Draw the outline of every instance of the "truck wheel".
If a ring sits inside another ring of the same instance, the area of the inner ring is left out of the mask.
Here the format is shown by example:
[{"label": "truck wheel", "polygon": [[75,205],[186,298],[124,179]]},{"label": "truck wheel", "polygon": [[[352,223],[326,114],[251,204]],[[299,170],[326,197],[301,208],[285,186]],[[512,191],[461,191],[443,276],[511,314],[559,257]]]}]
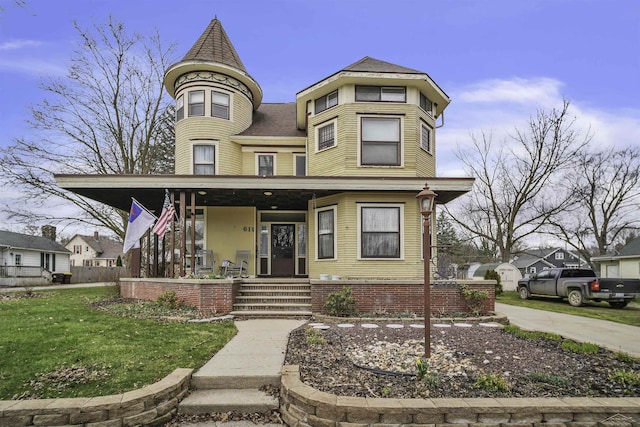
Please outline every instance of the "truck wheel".
[{"label": "truck wheel", "polygon": [[610,301],[609,303],[612,308],[617,309],[621,309],[627,306],[628,302],[629,301]]},{"label": "truck wheel", "polygon": [[580,290],[574,290],[576,289],[569,291],[568,297],[568,301],[571,306],[578,307],[583,305],[584,304],[584,300],[582,294]]},{"label": "truck wheel", "polygon": [[524,300],[529,299],[531,295],[527,287],[525,286],[521,286],[518,290],[518,291],[520,298]]}]

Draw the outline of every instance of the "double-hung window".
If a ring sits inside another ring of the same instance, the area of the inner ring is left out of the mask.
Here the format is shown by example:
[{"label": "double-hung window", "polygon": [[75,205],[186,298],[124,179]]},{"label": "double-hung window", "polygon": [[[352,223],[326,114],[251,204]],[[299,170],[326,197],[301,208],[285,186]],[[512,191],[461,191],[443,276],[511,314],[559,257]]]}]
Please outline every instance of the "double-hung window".
[{"label": "double-hung window", "polygon": [[193,173],[196,175],[215,175],[215,145],[193,145]]},{"label": "double-hung window", "polygon": [[355,100],[358,102],[397,102],[402,103],[406,102],[406,87],[380,86],[363,86],[357,85],[355,91]]},{"label": "double-hung window", "polygon": [[397,117],[361,117],[361,165],[391,166],[401,166],[401,119]]},{"label": "double-hung window", "polygon": [[338,91],[336,90],[332,92],[315,100],[315,115],[334,106],[338,105]]},{"label": "double-hung window", "polygon": [[178,97],[176,107],[176,121],[182,120],[184,117],[184,96],[182,95]]},{"label": "double-hung window", "polygon": [[295,166],[294,175],[297,176],[306,176],[306,155],[302,154],[294,154],[294,168]]},{"label": "double-hung window", "polygon": [[398,205],[359,205],[360,221],[360,258],[388,258],[397,259],[401,258],[402,207]]},{"label": "double-hung window", "polygon": [[189,92],[188,100],[189,102],[188,106],[188,110],[189,116],[204,116],[204,100],[205,94],[204,90],[200,90],[194,91]]},{"label": "double-hung window", "polygon": [[230,116],[230,98],[229,94],[221,92],[215,91],[211,91],[211,116],[229,120]]},{"label": "double-hung window", "polygon": [[275,175],[275,160],[273,154],[257,154],[258,165],[258,169],[257,174],[260,176],[271,176]]},{"label": "double-hung window", "polygon": [[317,127],[318,152],[334,146],[335,144],[335,121],[330,122],[330,123]]},{"label": "double-hung window", "polygon": [[317,259],[335,259],[335,206],[327,209],[317,211]]},{"label": "double-hung window", "polygon": [[421,125],[421,148],[430,153],[431,151],[431,128],[423,122]]},{"label": "double-hung window", "polygon": [[432,103],[424,94],[420,93],[420,107],[428,113],[428,114],[433,115],[433,105]]}]

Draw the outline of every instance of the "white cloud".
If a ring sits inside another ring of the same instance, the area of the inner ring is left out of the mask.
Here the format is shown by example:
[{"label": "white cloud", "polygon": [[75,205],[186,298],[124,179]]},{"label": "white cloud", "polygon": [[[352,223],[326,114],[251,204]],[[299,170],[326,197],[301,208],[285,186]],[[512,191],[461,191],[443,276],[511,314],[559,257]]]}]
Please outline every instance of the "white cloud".
[{"label": "white cloud", "polygon": [[13,40],[0,43],[0,51],[7,51],[20,50],[24,48],[37,47],[43,45],[43,42],[36,40]]},{"label": "white cloud", "polygon": [[[452,92],[452,102],[445,112],[446,119],[445,126],[437,131],[438,176],[465,176],[461,171],[462,165],[453,153],[456,148],[463,149],[471,145],[471,134],[480,137],[481,132],[491,133],[496,143],[508,138],[515,128],[524,129],[529,118],[541,109],[561,108],[564,96],[561,90],[564,86],[563,82],[549,78],[514,78],[504,80],[494,79],[477,82],[461,87],[458,91]],[[611,109],[605,110],[591,107],[571,98],[571,94],[566,94],[566,98],[571,101],[570,114],[576,118],[575,127],[585,136],[589,131],[593,136],[593,146],[600,147],[620,148],[640,144],[640,111],[632,109]]]},{"label": "white cloud", "polygon": [[41,76],[48,76],[52,77],[57,76],[63,76],[67,74],[67,69],[65,66],[57,64],[53,62],[40,59],[27,58],[17,59],[18,58],[9,60],[5,59],[0,63],[0,70],[17,72],[30,75]]}]

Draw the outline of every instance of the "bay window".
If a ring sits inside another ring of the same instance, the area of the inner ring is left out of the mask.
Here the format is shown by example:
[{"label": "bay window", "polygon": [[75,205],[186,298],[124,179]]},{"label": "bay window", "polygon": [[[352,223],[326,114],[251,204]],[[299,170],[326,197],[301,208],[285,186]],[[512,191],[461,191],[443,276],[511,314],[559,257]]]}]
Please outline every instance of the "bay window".
[{"label": "bay window", "polygon": [[365,86],[357,85],[355,91],[355,100],[358,102],[398,102],[402,103],[406,102],[406,87]]},{"label": "bay window", "polygon": [[397,166],[401,166],[401,129],[400,118],[394,117],[361,117],[361,165]]}]

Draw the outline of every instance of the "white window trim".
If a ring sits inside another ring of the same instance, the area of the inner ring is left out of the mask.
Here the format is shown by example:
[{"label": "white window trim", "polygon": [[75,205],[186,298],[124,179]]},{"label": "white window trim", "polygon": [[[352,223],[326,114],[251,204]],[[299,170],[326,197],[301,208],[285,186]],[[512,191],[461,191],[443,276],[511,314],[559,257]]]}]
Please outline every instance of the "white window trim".
[{"label": "white window trim", "polygon": [[219,146],[219,141],[203,140],[191,140],[190,143],[190,167],[190,174],[193,175],[194,173],[194,145],[209,145],[214,146],[214,175],[219,175],[219,161],[220,157]]},{"label": "white window trim", "polygon": [[[318,124],[314,126],[315,139],[314,150],[315,153],[324,152],[331,149],[337,147],[338,143],[338,137],[337,118],[332,119]],[[324,127],[329,125],[333,123],[334,129],[334,144],[329,147],[321,149],[319,147],[319,130]]]},{"label": "white window trim", "polygon": [[[324,95],[314,99],[312,103],[313,107],[314,115],[319,114],[337,106],[341,103],[339,98],[340,94],[338,89],[336,89]],[[319,111],[316,111],[316,101],[320,99],[324,98],[326,103],[328,104],[328,99],[329,95],[333,94],[334,92],[336,95],[336,104]]]},{"label": "white window trim", "polygon": [[[227,91],[217,87],[215,87],[209,91],[209,95],[211,98],[208,104],[210,109],[209,116],[213,118],[228,121],[233,121],[233,112],[234,92]],[[213,104],[212,100],[213,98],[211,93],[216,92],[223,94],[229,95],[229,118],[227,119],[218,117],[213,115],[212,104]]]},{"label": "white window trim", "polygon": [[277,153],[269,152],[255,152],[254,156],[255,162],[254,160],[255,166],[255,175],[260,177],[259,172],[259,157],[262,156],[269,156],[273,157],[273,175],[271,176],[276,176],[278,175],[277,170]]},{"label": "white window trim", "polygon": [[556,252],[555,255],[555,259],[558,260],[564,260],[565,258],[564,253],[562,252]]},{"label": "white window trim", "polygon": [[[320,208],[316,209],[314,221],[315,223],[315,261],[323,262],[324,261],[333,261],[337,260],[337,250],[338,244],[337,223],[338,220],[337,215],[337,206],[333,205],[328,207]],[[319,251],[319,223],[318,219],[319,213],[325,211],[329,211],[329,209],[333,211],[333,253],[333,258],[322,258],[322,259],[318,257]]]},{"label": "white window trim", "polygon": [[[293,175],[296,176],[306,176],[308,168],[307,157],[305,153],[293,153]],[[303,175],[297,175],[297,158],[300,157],[304,157],[305,159],[305,174]]]},{"label": "white window trim", "polygon": [[[432,127],[427,124],[426,122],[422,121],[420,121],[421,125],[420,130],[420,136],[419,147],[424,151],[430,154],[433,154],[433,137],[434,133]],[[425,128],[429,135],[429,148],[428,150],[423,147],[422,140],[422,136],[425,131]]]},{"label": "white window trim", "polygon": [[[404,204],[400,203],[357,203],[357,259],[365,261],[404,261],[405,256],[404,249]],[[399,208],[399,230],[400,234],[399,238],[400,252],[398,258],[363,258],[361,253],[362,251],[362,226],[361,222],[362,212],[362,207],[367,208]]]},{"label": "white window trim", "polygon": [[[361,114],[356,115],[357,122],[357,167],[362,168],[391,168],[393,169],[404,168],[404,116],[394,115],[383,115]],[[362,165],[362,118],[394,118],[399,119],[400,123],[400,154],[399,152],[400,160],[400,165]]]},{"label": "white window trim", "polygon": [[[176,122],[183,120],[184,120],[185,116],[184,98],[185,98],[184,94],[182,94],[176,98],[176,113],[175,118]],[[182,110],[182,118],[178,118],[178,112],[181,108]],[[180,108],[180,104],[182,104],[182,105]]]},{"label": "white window trim", "polygon": [[[187,96],[187,108],[186,113],[184,117],[186,118],[191,117],[207,117],[207,91],[204,89],[194,89],[186,92]],[[203,92],[203,115],[191,115],[190,106],[192,105],[191,100],[191,94],[198,92]]]}]

